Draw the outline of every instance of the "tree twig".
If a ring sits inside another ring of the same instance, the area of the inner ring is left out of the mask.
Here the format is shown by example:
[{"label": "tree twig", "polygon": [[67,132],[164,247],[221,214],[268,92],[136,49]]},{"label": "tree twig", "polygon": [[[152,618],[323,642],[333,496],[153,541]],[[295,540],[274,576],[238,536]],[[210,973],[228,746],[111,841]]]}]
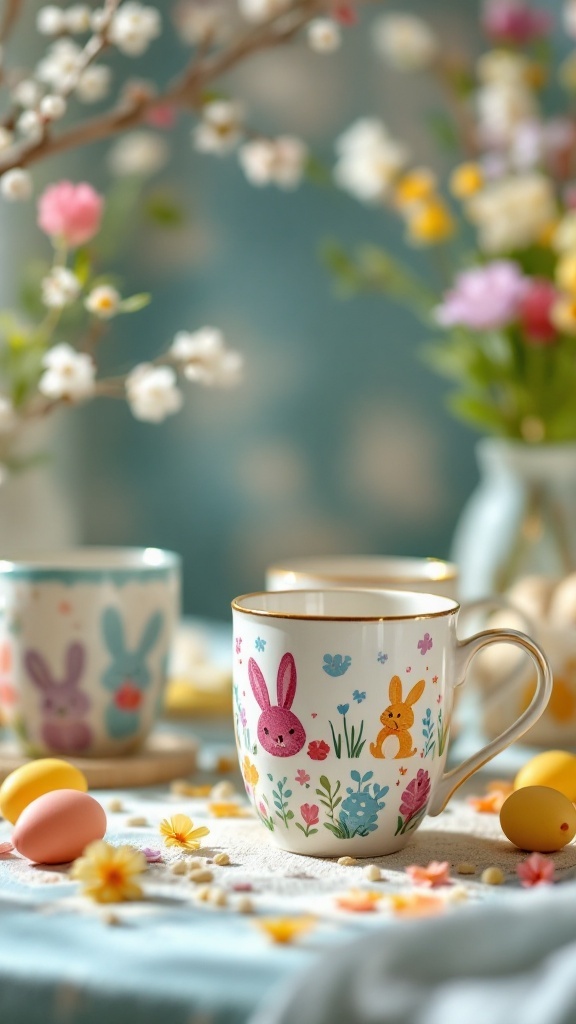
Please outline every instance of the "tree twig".
[{"label": "tree twig", "polygon": [[0,20],[0,43],[4,44],[14,28],[22,13],[24,4],[22,0],[5,0],[3,11]]}]

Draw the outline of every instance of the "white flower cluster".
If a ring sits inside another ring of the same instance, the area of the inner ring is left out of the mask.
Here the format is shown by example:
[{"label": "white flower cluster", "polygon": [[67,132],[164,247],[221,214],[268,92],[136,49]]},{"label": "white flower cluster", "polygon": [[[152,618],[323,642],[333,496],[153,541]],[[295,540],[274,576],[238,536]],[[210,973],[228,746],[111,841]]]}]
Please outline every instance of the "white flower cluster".
[{"label": "white flower cluster", "polygon": [[434,62],[440,51],[439,40],[426,21],[413,14],[390,12],[381,16],[374,21],[372,30],[374,45],[377,51],[389,65],[399,71],[412,72],[424,70]]},{"label": "white flower cluster", "polygon": [[527,247],[538,241],[557,219],[557,205],[551,181],[537,171],[504,177],[489,183],[468,201],[467,210],[470,219],[477,226],[479,246],[486,253],[504,253]]},{"label": "white flower cluster", "polygon": [[61,343],[51,348],[45,355],[42,362],[45,371],[40,379],[38,387],[40,392],[49,399],[55,401],[67,400],[71,402],[80,402],[89,398],[93,395],[95,388],[95,364],[89,355],[77,351],[67,343]]},{"label": "white flower cluster", "polygon": [[202,109],[202,119],[193,131],[193,141],[196,149],[201,152],[219,155],[225,155],[236,147],[242,137],[243,115],[243,110],[239,103],[222,100],[215,100],[204,105]]},{"label": "white flower cluster", "polygon": [[519,127],[534,120],[538,114],[538,105],[533,91],[529,84],[529,66],[527,58],[523,55],[502,50],[493,50],[483,55],[478,62],[478,75],[481,85],[476,94],[479,136],[482,144],[493,147],[504,147],[511,144]]},{"label": "white flower cluster", "polygon": [[168,162],[170,154],[169,146],[163,137],[156,133],[144,130],[137,130],[129,133],[119,138],[108,151],[107,162],[110,172],[117,177],[126,177],[135,176],[145,178],[152,177],[165,167]]},{"label": "white flower cluster", "polygon": [[205,327],[195,332],[178,332],[169,351],[173,359],[181,366],[187,379],[209,386],[229,387],[238,383],[243,367],[243,361],[239,352],[227,348],[222,332],[212,327]]},{"label": "white flower cluster", "polygon": [[258,188],[272,184],[284,190],[291,190],[297,187],[302,179],[308,156],[308,150],[304,142],[298,138],[290,136],[281,136],[275,139],[256,139],[246,143],[240,148],[239,155],[240,164],[249,182]]},{"label": "white flower cluster", "polygon": [[337,161],[334,170],[334,177],[337,184],[360,200],[369,203],[381,201],[387,197],[397,177],[406,165],[410,155],[406,147],[391,137],[383,123],[376,119],[367,118],[358,120],[336,140]]}]

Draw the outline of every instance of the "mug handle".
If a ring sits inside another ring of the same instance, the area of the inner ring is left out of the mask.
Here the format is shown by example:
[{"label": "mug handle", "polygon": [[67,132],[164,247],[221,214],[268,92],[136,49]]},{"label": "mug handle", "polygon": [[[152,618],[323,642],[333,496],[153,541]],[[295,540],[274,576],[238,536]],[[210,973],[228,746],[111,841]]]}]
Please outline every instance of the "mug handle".
[{"label": "mug handle", "polygon": [[515,722],[496,738],[462,763],[442,776],[427,811],[428,815],[435,816],[442,811],[457,788],[475,772],[514,741],[520,738],[540,718],[548,703],[552,692],[552,673],[550,665],[543,651],[524,634],[514,630],[494,629],[481,632],[463,641],[456,641],[456,678],[463,680],[472,659],[480,650],[491,644],[504,642],[520,647],[531,656],[537,671],[537,684],[535,693],[529,706]]}]

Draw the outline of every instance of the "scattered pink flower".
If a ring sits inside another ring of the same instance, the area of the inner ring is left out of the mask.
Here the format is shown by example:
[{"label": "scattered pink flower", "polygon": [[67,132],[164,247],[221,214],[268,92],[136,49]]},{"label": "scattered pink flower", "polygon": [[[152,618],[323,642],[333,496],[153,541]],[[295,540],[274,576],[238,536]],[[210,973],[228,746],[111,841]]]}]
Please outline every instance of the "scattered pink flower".
[{"label": "scattered pink flower", "polygon": [[314,804],[311,805],[307,803],[300,806],[300,813],[306,825],[313,826],[319,822],[319,807]]},{"label": "scattered pink flower", "polygon": [[91,240],[99,231],[103,212],[104,200],[88,183],[75,184],[69,181],[62,181],[48,187],[40,197],[38,204],[38,226],[49,236],[63,241],[69,246],[74,248]]},{"label": "scattered pink flower", "polygon": [[14,848],[13,843],[7,841],[0,843],[0,857],[4,857],[7,856],[13,852]]},{"label": "scattered pink flower", "polygon": [[163,859],[161,851],[148,848],[144,848],[142,852],[148,863],[158,863],[163,862]]},{"label": "scattered pink flower", "polygon": [[304,769],[300,769],[296,772],[295,781],[301,785],[305,785],[310,782],[310,776]]},{"label": "scattered pink flower", "polygon": [[429,797],[431,784],[429,775],[427,771],[423,769],[419,769],[415,778],[411,781],[402,794],[399,811],[402,816],[409,819],[425,807]]},{"label": "scattered pink flower", "polygon": [[537,852],[533,852],[527,859],[517,864],[516,871],[522,886],[527,888],[542,885],[552,884],[555,880],[555,871],[554,862],[550,859]]},{"label": "scattered pink flower", "polygon": [[415,884],[431,888],[450,884],[450,867],[449,862],[444,862],[432,861],[426,866],[410,865],[405,868],[405,872]]},{"label": "scattered pink flower", "polygon": [[549,35],[552,28],[552,19],[550,14],[544,10],[531,8],[522,0],[488,0],[484,7],[483,18],[483,27],[487,35],[495,42],[501,44],[523,46],[535,40]]},{"label": "scattered pink flower", "polygon": [[324,740],[314,740],[309,743],[307,752],[309,757],[312,759],[321,761],[326,759],[330,751],[329,745]]},{"label": "scattered pink flower", "polygon": [[521,301],[530,285],[518,265],[509,260],[495,260],[483,266],[475,266],[456,275],[453,288],[445,294],[443,302],[436,309],[436,319],[441,326],[447,327],[461,325],[480,331],[494,329],[504,326],[517,318]]},{"label": "scattered pink flower", "polygon": [[551,314],[552,308],[558,297],[557,290],[551,282],[545,279],[535,278],[530,281],[529,287],[522,299],[519,308],[520,320],[528,343],[534,345],[548,345],[555,342],[557,338],[557,329],[552,321]]}]

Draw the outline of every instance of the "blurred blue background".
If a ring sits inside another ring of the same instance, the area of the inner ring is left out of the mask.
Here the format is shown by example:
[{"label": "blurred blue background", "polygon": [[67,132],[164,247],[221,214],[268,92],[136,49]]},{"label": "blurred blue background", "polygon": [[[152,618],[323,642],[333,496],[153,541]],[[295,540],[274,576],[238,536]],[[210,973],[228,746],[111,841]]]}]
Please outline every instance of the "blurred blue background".
[{"label": "blurred blue background", "polygon": [[[117,262],[125,292],[153,291],[153,304],[142,313],[116,320],[102,350],[105,362],[117,369],[156,355],[179,329],[194,330],[207,323],[224,329],[229,344],[245,353],[246,371],[243,386],[231,392],[189,387],[184,411],[160,426],[138,423],[122,403],[95,403],[66,417],[64,455],[82,539],[90,543],[160,545],[181,552],[185,567],[184,601],[186,612],[227,619],[230,600],[239,593],[261,588],[267,563],[291,555],[337,553],[448,555],[456,518],[477,477],[473,433],[453,422],[443,407],[447,386],[427,369],[418,354],[427,332],[411,314],[380,295],[340,300],[318,255],[321,242],[334,237],[348,245],[377,242],[411,261],[438,288],[447,283],[435,253],[411,253],[403,246],[401,224],[377,208],[365,207],[333,187],[306,184],[293,194],[248,185],[234,158],[205,157],[192,151],[189,119],[180,116],[174,135],[174,158],[169,168],[146,186],[147,192],[175,194],[186,212],[185,222],[167,231],[147,221],[136,226]],[[401,75],[387,69],[371,47],[367,12],[359,28],[347,31],[344,48],[334,55],[313,55],[305,44],[258,57],[227,80],[226,87],[245,101],[251,123],[266,132],[300,134],[327,167],[334,163],[333,139],[360,115],[376,115],[407,142],[420,163],[437,163],[437,148],[424,122],[443,102],[424,75]],[[450,45],[481,49],[477,4],[434,1],[400,5],[427,16]],[[74,158],[74,174],[104,188],[109,182],[102,145]],[[167,79],[174,68],[174,36],[153,46],[156,73]],[[47,181],[64,166],[72,178],[70,161],[42,168]]]}]

